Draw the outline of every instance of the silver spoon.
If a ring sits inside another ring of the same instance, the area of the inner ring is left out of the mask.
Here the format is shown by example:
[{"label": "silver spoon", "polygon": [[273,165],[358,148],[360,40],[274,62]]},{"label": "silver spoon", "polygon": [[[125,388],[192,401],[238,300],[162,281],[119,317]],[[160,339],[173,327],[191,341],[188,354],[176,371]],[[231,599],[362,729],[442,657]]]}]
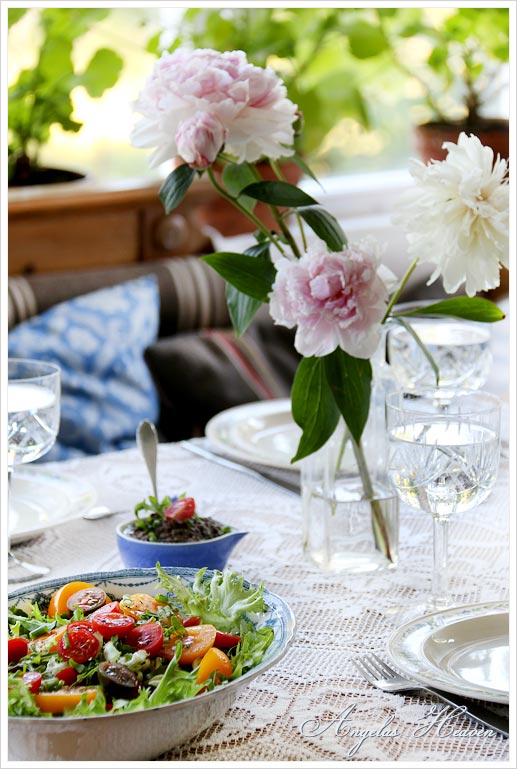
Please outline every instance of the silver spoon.
[{"label": "silver spoon", "polygon": [[145,461],[152,485],[154,496],[158,500],[156,474],[158,443],[158,435],[155,425],[148,420],[143,420],[139,425],[137,429],[137,444]]},{"label": "silver spoon", "polygon": [[93,507],[82,515],[83,519],[90,520],[96,520],[115,515],[128,511],[117,510],[113,510],[106,506],[102,505],[98,505]]}]

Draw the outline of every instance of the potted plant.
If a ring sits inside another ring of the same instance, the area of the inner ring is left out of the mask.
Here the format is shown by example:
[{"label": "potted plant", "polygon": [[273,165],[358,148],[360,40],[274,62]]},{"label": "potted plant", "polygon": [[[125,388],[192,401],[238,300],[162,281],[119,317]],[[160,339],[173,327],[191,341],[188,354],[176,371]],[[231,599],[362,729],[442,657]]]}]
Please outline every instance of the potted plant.
[{"label": "potted plant", "polygon": [[[509,62],[509,12],[507,8],[458,8],[440,20],[431,21],[424,8],[399,9],[376,9],[378,29],[387,42],[392,62],[409,77],[417,81],[423,94],[422,102],[428,118],[415,128],[417,149],[425,163],[432,158],[443,160],[447,152],[441,147],[444,141],[456,142],[460,132],[475,133],[482,142],[504,158],[508,158],[508,120],[486,117],[487,105],[501,87],[500,78],[503,68]],[[418,51],[418,62],[408,65],[406,56],[409,40],[413,51]]]},{"label": "potted plant", "polygon": [[[62,169],[50,169],[41,167],[39,160],[41,148],[48,141],[52,127],[57,124],[65,131],[78,132],[83,125],[73,118],[73,106],[71,95],[74,88],[82,85],[91,97],[99,97],[117,82],[123,63],[119,55],[109,48],[101,48],[96,51],[85,68],[79,71],[73,60],[74,43],[82,36],[110,13],[109,9],[93,8],[46,8],[39,11],[38,21],[41,39],[37,61],[33,67],[21,71],[16,81],[9,88],[8,102],[9,156],[9,186],[17,186],[68,181],[81,178],[83,174]],[[8,12],[9,28],[19,22],[29,8],[10,8]]]}]

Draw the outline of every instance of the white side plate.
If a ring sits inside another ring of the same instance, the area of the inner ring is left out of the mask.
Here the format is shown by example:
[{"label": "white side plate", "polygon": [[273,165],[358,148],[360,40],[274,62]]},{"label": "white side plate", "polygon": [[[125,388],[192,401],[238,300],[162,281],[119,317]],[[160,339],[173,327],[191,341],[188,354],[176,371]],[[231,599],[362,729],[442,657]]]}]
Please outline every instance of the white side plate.
[{"label": "white side plate", "polygon": [[505,704],[509,702],[509,621],[508,604],[504,602],[495,602],[452,608],[410,621],[395,632],[389,639],[388,648],[394,664],[408,677],[431,687],[473,698]]},{"label": "white side plate", "polygon": [[208,422],[205,429],[206,436],[217,448],[229,455],[242,461],[255,462],[282,469],[294,469],[290,462],[295,453],[301,434],[300,428],[294,423],[291,413],[291,403],[289,399],[274,399],[265,401],[260,401],[231,408],[219,413]]},{"label": "white side plate", "polygon": [[15,468],[12,480],[12,501],[9,512],[9,527],[11,543],[15,544],[27,540],[48,528],[72,519],[81,517],[97,501],[97,493],[91,485],[77,476],[67,475],[32,467],[30,468]]}]

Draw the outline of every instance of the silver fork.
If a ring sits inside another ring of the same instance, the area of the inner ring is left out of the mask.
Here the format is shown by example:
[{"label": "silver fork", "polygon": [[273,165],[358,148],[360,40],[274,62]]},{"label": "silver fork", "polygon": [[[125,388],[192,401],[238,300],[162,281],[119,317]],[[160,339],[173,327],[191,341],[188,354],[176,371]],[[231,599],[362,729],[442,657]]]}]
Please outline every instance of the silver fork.
[{"label": "silver fork", "polygon": [[353,664],[363,677],[372,685],[386,692],[397,693],[407,691],[424,691],[450,706],[455,710],[459,710],[474,721],[507,737],[509,736],[509,730],[508,719],[487,709],[482,705],[457,695],[444,694],[415,681],[405,678],[384,662],[377,655],[373,654],[352,660]]}]

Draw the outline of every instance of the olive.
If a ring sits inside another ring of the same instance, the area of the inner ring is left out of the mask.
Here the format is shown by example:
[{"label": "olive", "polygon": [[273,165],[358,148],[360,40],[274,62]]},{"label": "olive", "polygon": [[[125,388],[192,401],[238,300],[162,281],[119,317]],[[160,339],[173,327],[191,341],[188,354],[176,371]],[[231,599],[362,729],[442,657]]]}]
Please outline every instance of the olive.
[{"label": "olive", "polygon": [[105,661],[99,664],[98,669],[98,680],[108,694],[115,698],[131,699],[135,698],[138,694],[140,686],[137,676],[124,665],[118,663]]},{"label": "olive", "polygon": [[67,609],[71,612],[78,608],[82,609],[85,615],[90,613],[104,605],[106,602],[107,596],[104,590],[98,587],[88,587],[80,590],[72,594],[67,601]]}]

